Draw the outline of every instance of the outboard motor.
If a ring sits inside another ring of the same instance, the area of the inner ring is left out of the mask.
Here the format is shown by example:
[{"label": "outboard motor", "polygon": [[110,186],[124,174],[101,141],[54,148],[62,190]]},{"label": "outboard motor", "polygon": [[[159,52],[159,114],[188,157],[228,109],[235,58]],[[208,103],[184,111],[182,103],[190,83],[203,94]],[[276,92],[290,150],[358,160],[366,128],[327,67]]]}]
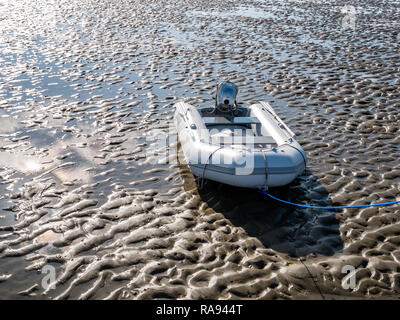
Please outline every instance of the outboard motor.
[{"label": "outboard motor", "polygon": [[217,88],[216,95],[216,107],[217,111],[224,113],[230,113],[228,112],[234,113],[237,109],[237,105],[236,98],[238,91],[238,87],[230,81],[226,81],[219,84]]}]

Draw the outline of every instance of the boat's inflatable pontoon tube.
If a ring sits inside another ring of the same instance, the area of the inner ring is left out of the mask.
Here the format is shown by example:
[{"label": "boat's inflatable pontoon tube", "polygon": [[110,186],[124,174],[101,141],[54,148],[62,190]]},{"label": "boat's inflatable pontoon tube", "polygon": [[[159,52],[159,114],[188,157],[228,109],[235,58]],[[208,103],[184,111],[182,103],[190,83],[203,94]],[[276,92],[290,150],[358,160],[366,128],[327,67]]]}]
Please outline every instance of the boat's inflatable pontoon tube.
[{"label": "boat's inflatable pontoon tube", "polygon": [[[256,188],[262,188],[282,186],[290,183],[305,170],[306,162],[306,154],[294,138],[294,133],[288,128],[267,103],[263,102],[251,105],[248,109],[247,117],[228,118],[224,117],[202,117],[199,111],[193,106],[183,102],[176,103],[175,123],[184,155],[188,165],[193,174],[200,177],[239,187]],[[222,143],[215,142],[228,130],[228,142]],[[233,134],[239,130],[241,135]]]}]

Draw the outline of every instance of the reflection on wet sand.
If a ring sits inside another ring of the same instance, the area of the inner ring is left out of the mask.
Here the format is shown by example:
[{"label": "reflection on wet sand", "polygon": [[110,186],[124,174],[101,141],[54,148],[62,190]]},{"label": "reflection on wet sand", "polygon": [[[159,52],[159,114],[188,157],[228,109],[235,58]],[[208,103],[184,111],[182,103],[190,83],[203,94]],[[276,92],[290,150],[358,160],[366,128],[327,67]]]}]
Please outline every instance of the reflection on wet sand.
[{"label": "reflection on wet sand", "polygon": [[[239,86],[239,102],[270,101],[280,116],[296,134],[309,159],[308,170],[290,186],[270,191],[288,201],[326,205],[349,205],[388,201],[400,198],[399,131],[399,44],[398,39],[399,3],[365,1],[357,9],[355,30],[342,27],[342,4],[319,1],[192,2],[183,6],[181,1],[112,1],[57,1],[30,1],[2,1],[0,8],[0,221],[0,298],[119,299],[192,298],[224,299],[373,298],[397,298],[399,291],[399,207],[348,209],[338,212],[319,212],[289,207],[264,198],[255,192],[209,182],[200,191],[187,167],[173,161],[175,145],[164,147],[151,140],[168,133],[175,101],[182,100],[201,107],[212,104],[216,83],[229,79]],[[56,288],[50,290],[41,287],[41,269],[49,264],[56,269]],[[353,290],[344,289],[342,268],[347,265],[356,268],[357,284]]]}]

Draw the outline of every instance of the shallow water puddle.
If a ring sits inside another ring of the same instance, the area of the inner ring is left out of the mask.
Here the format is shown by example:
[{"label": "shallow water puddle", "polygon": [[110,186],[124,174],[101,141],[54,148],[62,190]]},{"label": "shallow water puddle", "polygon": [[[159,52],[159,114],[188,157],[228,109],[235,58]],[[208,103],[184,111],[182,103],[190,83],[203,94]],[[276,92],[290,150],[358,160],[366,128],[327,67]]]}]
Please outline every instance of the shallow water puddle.
[{"label": "shallow water puddle", "polygon": [[[398,2],[381,3],[366,1],[357,17],[356,30],[342,29],[342,4],[311,1],[192,2],[184,7],[180,1],[112,1],[57,1],[40,0],[32,7],[32,1],[1,1],[0,14],[0,113],[0,259],[0,298],[107,298],[114,299],[195,298],[219,299],[242,298],[303,298],[320,294],[298,257],[307,265],[323,293],[357,297],[394,297],[395,278],[398,252],[398,215],[394,207],[325,213],[291,208],[264,199],[252,190],[242,190],[209,182],[199,191],[188,168],[174,156],[175,142],[166,146],[151,139],[170,134],[174,102],[182,100],[200,107],[213,105],[216,83],[228,78],[239,85],[239,102],[270,100],[277,112],[297,135],[309,158],[308,170],[293,185],[274,191],[279,197],[291,201],[319,205],[343,205],[378,202],[399,197],[400,170],[398,160],[399,144],[398,43],[393,40],[398,28],[392,21],[400,20]],[[373,278],[361,277],[357,288],[351,293],[340,286],[341,268],[347,264],[357,266],[359,274],[375,274]],[[57,277],[56,289],[48,291],[41,287],[41,268],[55,266]]]}]

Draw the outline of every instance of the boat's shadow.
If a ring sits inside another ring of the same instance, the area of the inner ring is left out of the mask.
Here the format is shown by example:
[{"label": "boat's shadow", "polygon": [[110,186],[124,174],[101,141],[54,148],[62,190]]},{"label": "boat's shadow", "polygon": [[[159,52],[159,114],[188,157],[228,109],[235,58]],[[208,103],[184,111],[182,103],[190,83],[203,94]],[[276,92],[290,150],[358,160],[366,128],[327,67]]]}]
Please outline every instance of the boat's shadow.
[{"label": "boat's shadow", "polygon": [[[329,256],[343,250],[343,244],[339,230],[339,222],[336,216],[341,211],[307,209],[292,206],[271,199],[255,190],[238,188],[210,181],[206,181],[202,188],[198,190],[201,198],[212,209],[223,214],[233,225],[243,228],[250,236],[255,237],[267,248],[271,248],[279,252],[288,254],[294,257],[298,257],[313,253]],[[293,202],[321,206],[331,206],[332,202],[329,194],[310,171],[306,171],[290,185],[279,188],[272,188],[269,192],[278,198]]]}]

